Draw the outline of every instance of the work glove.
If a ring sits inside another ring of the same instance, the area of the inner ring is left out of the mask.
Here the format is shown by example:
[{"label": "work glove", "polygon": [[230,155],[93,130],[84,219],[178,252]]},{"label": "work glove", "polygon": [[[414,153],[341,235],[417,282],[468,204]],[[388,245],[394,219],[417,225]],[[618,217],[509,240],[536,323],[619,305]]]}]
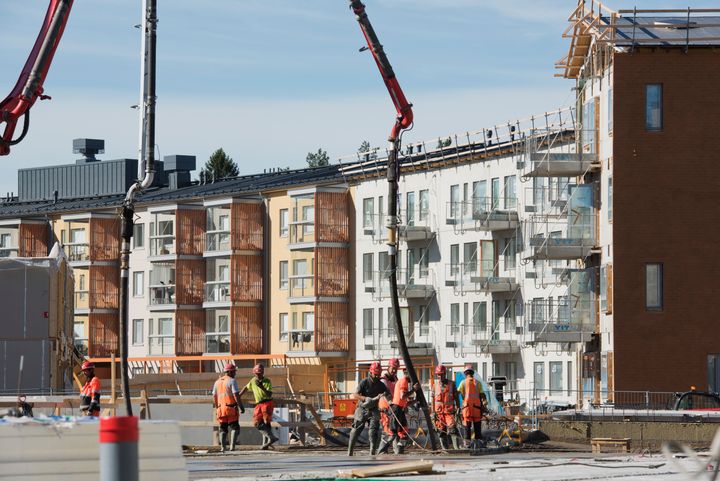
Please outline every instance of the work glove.
[{"label": "work glove", "polygon": [[91,413],[94,411],[98,410],[100,409],[100,405],[98,403],[94,402],[92,402],[88,408],[88,412]]},{"label": "work glove", "polygon": [[244,406],[240,405],[239,407],[240,413],[244,414],[245,413],[245,409]]}]

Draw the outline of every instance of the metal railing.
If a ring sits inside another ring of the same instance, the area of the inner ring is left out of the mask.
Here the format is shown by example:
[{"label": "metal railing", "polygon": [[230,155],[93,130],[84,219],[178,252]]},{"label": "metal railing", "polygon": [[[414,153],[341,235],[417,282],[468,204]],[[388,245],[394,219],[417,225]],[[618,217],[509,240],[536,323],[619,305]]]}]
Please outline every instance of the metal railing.
[{"label": "metal railing", "polygon": [[88,243],[67,243],[63,245],[64,251],[70,262],[89,261],[90,257],[89,253],[90,251]]},{"label": "metal railing", "polygon": [[288,343],[288,352],[314,352],[315,348],[314,329],[290,329],[287,331]]},{"label": "metal railing", "polygon": [[288,297],[293,298],[308,297],[315,296],[315,292],[314,275],[311,274],[307,275],[295,275],[289,276],[289,288]]},{"label": "metal railing", "polygon": [[289,226],[290,230],[289,244],[308,243],[315,242],[316,238],[315,225],[314,219],[310,220],[298,221],[292,221]]},{"label": "metal railing", "polygon": [[150,244],[150,256],[173,255],[176,253],[175,242],[175,235],[159,235],[157,236],[150,236],[149,240]]},{"label": "metal railing", "polygon": [[151,306],[166,305],[170,305],[175,303],[175,284],[164,284],[162,285],[153,285],[149,286],[149,302]]},{"label": "metal railing", "polygon": [[206,233],[205,252],[216,252],[231,251],[231,238],[230,231],[224,230],[217,231],[210,231]]},{"label": "metal railing", "polygon": [[231,285],[230,281],[209,281],[205,283],[204,292],[204,302],[230,302],[231,298]]},{"label": "metal railing", "polygon": [[[429,297],[435,292],[435,274],[433,270],[425,267],[418,266],[413,269],[397,269],[398,294],[402,298]],[[390,293],[390,270],[372,272],[372,286],[368,286],[369,282],[365,281],[366,287],[371,287],[373,298],[380,299],[389,297]]]}]

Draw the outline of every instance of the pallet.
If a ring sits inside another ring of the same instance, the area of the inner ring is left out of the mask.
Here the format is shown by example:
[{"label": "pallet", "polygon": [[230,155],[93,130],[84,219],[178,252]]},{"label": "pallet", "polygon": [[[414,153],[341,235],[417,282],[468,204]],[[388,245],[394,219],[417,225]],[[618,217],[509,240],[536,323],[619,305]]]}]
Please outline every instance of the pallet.
[{"label": "pallet", "polygon": [[[601,453],[606,452],[617,453],[629,453],[631,438],[592,438],[591,443],[592,453]],[[610,449],[605,451],[604,448]]]}]

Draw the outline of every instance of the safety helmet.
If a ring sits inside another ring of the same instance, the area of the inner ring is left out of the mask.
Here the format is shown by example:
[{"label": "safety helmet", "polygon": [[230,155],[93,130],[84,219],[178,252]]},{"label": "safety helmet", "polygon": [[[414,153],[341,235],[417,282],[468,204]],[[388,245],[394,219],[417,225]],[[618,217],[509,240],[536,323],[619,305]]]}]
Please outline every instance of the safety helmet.
[{"label": "safety helmet", "polygon": [[382,371],[381,363],[377,361],[371,363],[369,368],[369,372],[374,375],[380,375]]},{"label": "safety helmet", "polygon": [[471,364],[466,364],[463,372],[466,374],[469,372],[474,375],[475,371]]},{"label": "safety helmet", "polygon": [[229,362],[231,363],[227,363],[224,368],[224,372],[227,372],[236,371],[237,369],[235,365],[236,364]]},{"label": "safety helmet", "polygon": [[261,363],[257,363],[253,368],[253,374],[263,374],[264,372],[264,365]]},{"label": "safety helmet", "polygon": [[437,365],[435,369],[435,374],[438,375],[445,375],[447,370],[445,365]]},{"label": "safety helmet", "polygon": [[388,362],[388,367],[390,367],[399,368],[400,364],[399,360],[396,358],[390,358]]},{"label": "safety helmet", "polygon": [[95,368],[95,364],[89,361],[86,361],[82,363],[81,370],[83,371],[93,369]]}]

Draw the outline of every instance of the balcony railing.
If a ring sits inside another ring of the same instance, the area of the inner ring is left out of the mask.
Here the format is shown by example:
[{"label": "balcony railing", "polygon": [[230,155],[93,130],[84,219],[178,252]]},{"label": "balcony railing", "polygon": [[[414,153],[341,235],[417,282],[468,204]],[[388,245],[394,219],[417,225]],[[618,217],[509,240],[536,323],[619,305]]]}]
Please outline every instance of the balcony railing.
[{"label": "balcony railing", "polygon": [[[415,321],[411,331],[408,326],[404,326],[406,343],[409,349],[414,350],[434,350],[437,345],[435,330],[430,327],[428,323]],[[363,331],[363,337],[364,347],[375,352],[386,350],[392,350],[397,353],[398,345],[396,330],[393,326],[385,329],[374,328],[368,331]]]},{"label": "balcony railing", "polygon": [[532,333],[536,341],[547,342],[581,342],[589,340],[590,336],[595,331],[595,321],[597,310],[597,304],[590,294],[579,297],[574,295],[552,302],[547,300],[528,302],[525,307],[526,319],[528,331]]},{"label": "balcony railing", "polygon": [[453,286],[456,291],[465,292],[510,292],[516,290],[519,285],[516,279],[514,267],[507,267],[503,269],[499,269],[499,264],[493,260],[489,261],[482,260],[478,262],[474,262],[458,264],[446,264],[446,276],[445,281],[447,286]]},{"label": "balcony railing", "polygon": [[472,230],[489,231],[515,229],[519,223],[517,208],[517,196],[482,197],[474,197],[469,201],[452,201],[447,203],[446,224],[455,226],[465,230]]},{"label": "balcony railing", "polygon": [[[597,131],[576,129],[573,133],[566,130],[557,130],[532,131],[526,138],[526,149],[528,156],[523,174],[524,177],[576,177],[581,176],[593,169],[599,169],[601,166],[598,160],[596,145]],[[567,141],[571,138],[574,138],[587,145],[591,147],[582,153],[571,152],[567,146],[572,145]],[[563,151],[559,151],[558,147],[564,146]]]},{"label": "balcony railing", "polygon": [[314,280],[314,275],[294,275],[289,277],[289,292],[288,297],[293,298],[301,298],[314,297],[315,295]]},{"label": "balcony railing", "polygon": [[88,243],[65,243],[63,248],[67,257],[70,262],[80,262],[89,261],[90,257],[89,253],[90,251]]},{"label": "balcony railing", "polygon": [[175,304],[175,284],[164,284],[162,285],[155,285],[149,286],[149,294],[150,306],[162,306]]},{"label": "balcony railing", "polygon": [[150,256],[154,256],[173,255],[176,253],[175,240],[175,235],[160,235],[158,236],[150,236]]},{"label": "balcony railing", "polygon": [[293,352],[314,352],[315,350],[314,329],[290,329],[288,332],[288,351]]},{"label": "balcony railing", "polygon": [[546,214],[557,215],[566,214],[572,190],[573,192],[576,187],[574,180],[571,182],[559,182],[552,186],[547,186],[543,185],[526,188],[526,200],[525,211],[537,214]]},{"label": "balcony railing", "polygon": [[211,354],[220,353],[230,353],[230,333],[213,333],[211,334],[206,334],[205,339],[205,353]]},{"label": "balcony railing", "polygon": [[231,236],[229,231],[221,230],[223,231],[210,231],[206,233],[205,252],[216,252],[231,251]]},{"label": "balcony railing", "polygon": [[229,281],[209,281],[205,283],[204,298],[204,302],[231,302],[231,286]]},{"label": "balcony railing", "polygon": [[446,342],[449,346],[462,351],[469,352],[499,354],[504,354],[518,352],[520,345],[517,332],[517,328],[511,332],[501,332],[500,325],[508,320],[501,318],[496,321],[494,327],[492,322],[488,320],[486,323],[463,324],[451,324],[447,326],[446,338]]},{"label": "balcony railing", "polygon": [[307,220],[303,221],[290,222],[290,236],[289,243],[294,244],[313,243],[316,241],[315,224],[315,220]]},{"label": "balcony railing", "polygon": [[[401,298],[410,299],[427,298],[432,296],[435,291],[434,282],[435,276],[433,270],[423,267],[419,267],[410,270],[402,269],[397,269],[397,280],[399,295]],[[390,294],[390,270],[383,271],[374,271],[372,274],[372,284],[366,280],[365,285],[365,292],[373,292],[373,297],[378,299],[387,298]]]},{"label": "balcony railing", "polygon": [[587,257],[592,249],[597,245],[597,216],[592,209],[574,209],[569,211],[566,219],[551,216],[535,215],[528,220],[526,232],[528,243],[532,250],[531,259],[553,259],[560,260],[579,259]]}]

